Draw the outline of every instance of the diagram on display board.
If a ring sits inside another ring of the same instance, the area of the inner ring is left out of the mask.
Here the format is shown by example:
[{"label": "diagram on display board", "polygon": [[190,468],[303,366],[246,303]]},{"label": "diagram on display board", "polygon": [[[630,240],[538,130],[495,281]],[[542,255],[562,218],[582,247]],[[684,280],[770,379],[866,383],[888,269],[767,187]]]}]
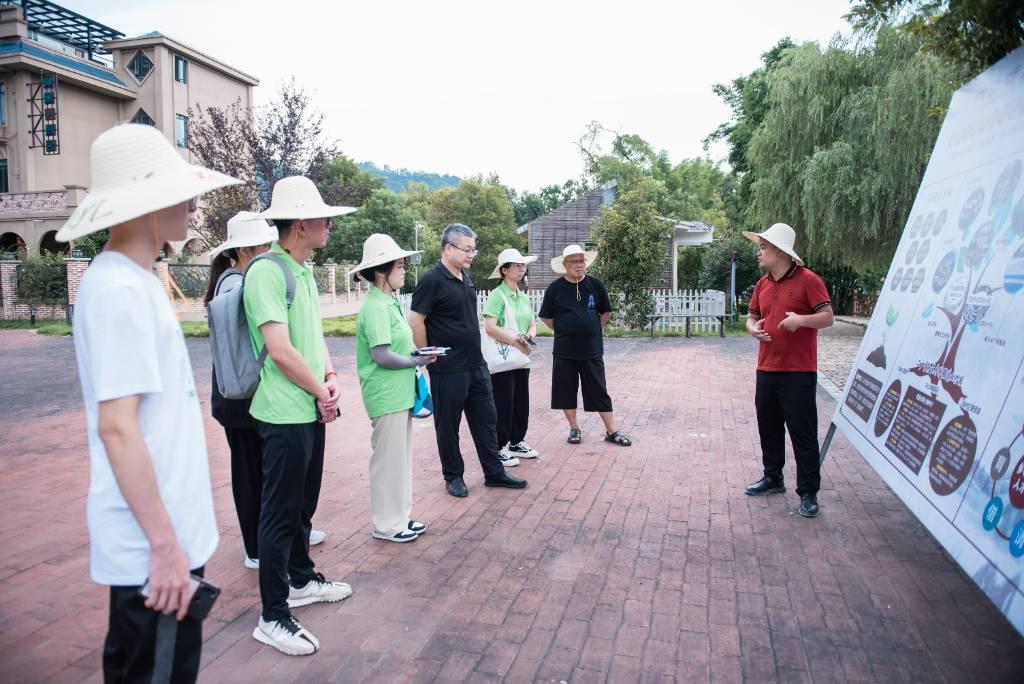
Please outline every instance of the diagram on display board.
[{"label": "diagram on display board", "polygon": [[1024,256],[1024,47],[1005,58],[955,94],[833,421],[1018,629],[1024,631]]}]

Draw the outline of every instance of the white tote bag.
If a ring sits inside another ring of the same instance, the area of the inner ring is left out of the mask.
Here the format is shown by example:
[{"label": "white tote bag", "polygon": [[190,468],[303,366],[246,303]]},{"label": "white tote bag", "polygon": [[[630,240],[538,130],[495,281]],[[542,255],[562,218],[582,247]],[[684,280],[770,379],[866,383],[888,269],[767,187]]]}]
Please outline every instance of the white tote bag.
[{"label": "white tote bag", "polygon": [[[481,349],[489,371],[492,375],[498,373],[519,369],[529,364],[529,357],[521,351],[510,345],[499,342],[486,333],[486,329],[481,329]],[[519,333],[517,322],[509,299],[502,291],[501,295],[505,301],[505,324],[504,329]]]}]

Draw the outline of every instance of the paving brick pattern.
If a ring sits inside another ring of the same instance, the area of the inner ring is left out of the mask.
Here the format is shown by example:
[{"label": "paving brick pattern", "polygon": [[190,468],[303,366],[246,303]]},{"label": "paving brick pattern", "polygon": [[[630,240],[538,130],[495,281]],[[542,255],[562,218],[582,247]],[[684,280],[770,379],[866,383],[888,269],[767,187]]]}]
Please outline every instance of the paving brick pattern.
[{"label": "paving brick pattern", "polygon": [[[475,458],[467,459],[468,499],[453,499],[444,493],[429,420],[415,424],[415,516],[431,524],[428,534],[410,545],[371,540],[368,507],[369,429],[354,380],[352,339],[329,341],[342,380],[344,418],[329,427],[326,472],[316,524],[329,535],[313,556],[326,575],[350,581],[356,594],[344,603],[300,608],[295,613],[321,640],[323,650],[309,658],[288,658],[250,638],[259,611],[256,573],[245,569],[230,493],[227,450],[216,423],[206,423],[222,544],[206,571],[225,591],[206,626],[201,682],[549,682],[862,681],[927,682],[1019,681],[1024,641],[841,436],[836,439],[825,467],[821,517],[809,521],[796,515],[796,495],[746,498],[741,487],[759,476],[758,441],[752,407],[754,341],[747,338],[613,339],[606,344],[610,387],[622,426],[637,442],[629,449],[602,443],[596,416],[585,417],[583,445],[571,447],[561,417],[546,409],[550,375],[549,340],[542,340],[531,378],[534,395],[529,440],[543,455],[514,469],[531,484],[522,492],[485,489]],[[0,387],[3,394],[0,546],[0,682],[99,682],[106,592],[90,582],[84,513],[87,471],[84,425],[70,340],[0,331]],[[201,392],[209,387],[209,353],[204,340],[189,342]],[[823,430],[834,404],[823,391],[818,396]]]}]

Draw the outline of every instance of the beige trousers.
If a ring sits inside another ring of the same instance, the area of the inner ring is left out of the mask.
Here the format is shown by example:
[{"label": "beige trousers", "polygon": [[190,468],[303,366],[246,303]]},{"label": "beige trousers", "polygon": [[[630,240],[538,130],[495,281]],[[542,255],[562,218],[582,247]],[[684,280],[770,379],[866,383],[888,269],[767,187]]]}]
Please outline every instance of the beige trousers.
[{"label": "beige trousers", "polygon": [[374,531],[390,536],[406,529],[410,520],[412,503],[412,417],[408,410],[378,416],[371,421],[373,429],[371,439],[372,455],[369,468],[371,517]]}]

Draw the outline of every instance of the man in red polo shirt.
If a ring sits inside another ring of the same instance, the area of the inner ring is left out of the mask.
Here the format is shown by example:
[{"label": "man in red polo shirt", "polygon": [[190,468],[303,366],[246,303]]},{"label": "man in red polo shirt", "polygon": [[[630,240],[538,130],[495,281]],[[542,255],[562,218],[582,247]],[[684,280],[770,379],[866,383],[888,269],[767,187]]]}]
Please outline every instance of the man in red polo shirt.
[{"label": "man in red polo shirt", "polygon": [[750,301],[746,328],[759,342],[755,402],[764,468],[764,478],[746,488],[747,495],[765,495],[784,492],[785,432],[788,427],[797,465],[797,493],[801,499],[799,513],[806,518],[818,515],[817,495],[820,485],[820,470],[816,398],[817,370],[817,330],[832,325],[834,321],[830,298],[822,278],[803,266],[803,260],[794,251],[795,231],[787,224],[777,223],[762,233],[744,232],[744,236],[758,244],[757,252],[759,265],[767,272],[757,283]]}]

